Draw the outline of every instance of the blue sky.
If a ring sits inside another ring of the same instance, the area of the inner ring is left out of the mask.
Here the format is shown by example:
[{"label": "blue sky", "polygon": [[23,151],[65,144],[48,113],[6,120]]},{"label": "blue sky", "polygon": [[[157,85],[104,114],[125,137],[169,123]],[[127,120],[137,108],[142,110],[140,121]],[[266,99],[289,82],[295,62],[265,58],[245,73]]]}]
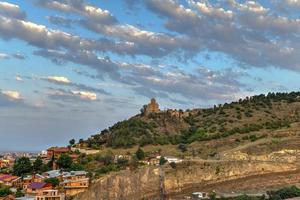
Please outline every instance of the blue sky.
[{"label": "blue sky", "polygon": [[300,1],[290,0],[255,1],[229,0],[225,1],[191,0],[32,0],[25,1],[16,0],[0,1],[0,150],[41,150],[54,145],[64,145],[72,138],[78,139],[85,138],[119,121],[138,113],[140,108],[154,96],[163,108],[179,108],[184,109],[198,107],[206,107],[261,93],[299,91],[300,51]]}]

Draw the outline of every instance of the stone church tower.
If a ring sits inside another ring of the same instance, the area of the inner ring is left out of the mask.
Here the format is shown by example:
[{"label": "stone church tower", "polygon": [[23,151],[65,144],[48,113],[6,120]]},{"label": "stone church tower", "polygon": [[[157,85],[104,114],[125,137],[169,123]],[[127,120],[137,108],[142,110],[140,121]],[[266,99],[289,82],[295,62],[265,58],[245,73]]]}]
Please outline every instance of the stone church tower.
[{"label": "stone church tower", "polygon": [[156,113],[160,112],[159,105],[156,101],[155,98],[152,98],[151,101],[147,106],[145,110],[145,114],[147,115],[151,113]]}]

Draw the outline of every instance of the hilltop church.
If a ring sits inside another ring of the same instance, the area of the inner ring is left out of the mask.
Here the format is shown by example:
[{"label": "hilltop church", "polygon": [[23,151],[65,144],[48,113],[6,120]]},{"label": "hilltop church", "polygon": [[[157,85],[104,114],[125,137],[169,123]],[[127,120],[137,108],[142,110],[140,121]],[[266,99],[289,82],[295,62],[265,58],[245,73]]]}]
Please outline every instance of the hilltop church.
[{"label": "hilltop church", "polygon": [[159,105],[156,101],[155,98],[152,98],[150,103],[145,107],[145,115],[148,115],[152,113],[156,113],[160,112]]}]

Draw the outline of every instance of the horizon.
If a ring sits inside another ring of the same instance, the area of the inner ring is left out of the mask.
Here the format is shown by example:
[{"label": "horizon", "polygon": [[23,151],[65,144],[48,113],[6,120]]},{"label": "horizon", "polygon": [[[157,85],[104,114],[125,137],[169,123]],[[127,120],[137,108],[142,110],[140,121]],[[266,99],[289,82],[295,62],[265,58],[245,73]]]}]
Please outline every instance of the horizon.
[{"label": "horizon", "polygon": [[117,0],[113,2],[105,0],[31,0],[27,1],[15,0],[0,0],[0,151],[40,151],[52,146],[66,146],[71,138],[84,139],[118,122],[139,113],[141,107],[155,97],[162,109],[169,108],[180,109],[205,108],[238,100],[238,99],[271,92],[286,92],[299,91],[300,67],[300,22],[297,14],[300,9],[300,2],[287,0],[279,1],[270,1],[262,0],[256,1],[234,0],[227,1],[185,0]]}]

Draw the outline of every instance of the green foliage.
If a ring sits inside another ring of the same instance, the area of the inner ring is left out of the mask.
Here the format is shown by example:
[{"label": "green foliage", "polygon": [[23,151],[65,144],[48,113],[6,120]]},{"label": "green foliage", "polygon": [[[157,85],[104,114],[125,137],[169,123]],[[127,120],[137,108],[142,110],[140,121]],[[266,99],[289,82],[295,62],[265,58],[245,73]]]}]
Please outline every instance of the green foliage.
[{"label": "green foliage", "polygon": [[152,137],[153,127],[154,125],[143,121],[138,119],[132,119],[121,122],[119,122],[109,129],[109,134],[107,142],[107,145],[113,147],[113,148],[126,147],[131,147],[134,145],[142,143],[142,145],[150,144],[153,142]]},{"label": "green foliage", "polygon": [[253,142],[257,140],[258,139],[256,135],[250,135],[250,137],[249,137],[251,142]]},{"label": "green foliage", "polygon": [[209,193],[209,195],[208,195],[210,200],[215,200],[216,198],[216,193],[212,192],[214,193]]},{"label": "green foliage", "polygon": [[300,189],[295,186],[290,186],[292,187],[286,187],[276,191],[269,191],[266,193],[270,196],[269,197],[270,200],[285,199],[297,197],[300,197]]},{"label": "green foliage", "polygon": [[29,158],[25,157],[20,157],[22,158],[17,159],[15,163],[14,162],[13,170],[13,174],[17,175],[18,176],[23,176],[32,172],[33,168]]},{"label": "green foliage", "polygon": [[75,139],[71,139],[69,142],[70,146],[72,146],[76,143]]},{"label": "green foliage", "polygon": [[117,161],[118,166],[121,168],[126,168],[124,167],[128,166],[129,162],[127,159],[123,158],[118,158]]},{"label": "green foliage", "polygon": [[62,154],[56,162],[59,167],[63,169],[68,169],[72,166],[73,162],[72,158],[68,155],[66,154]]},{"label": "green foliage", "polygon": [[[283,105],[292,104],[299,101],[300,92],[292,92],[290,93],[273,93],[257,95],[252,97],[247,97],[236,102],[222,104],[212,108],[195,110],[188,110],[183,113],[183,120],[174,118],[166,112],[144,116],[144,109],[140,110],[142,114],[116,124],[108,129],[103,130],[100,134],[94,135],[86,141],[81,140],[79,144],[85,144],[90,148],[99,149],[103,145],[114,148],[129,148],[138,145],[142,147],[148,145],[166,145],[171,144],[175,145],[184,144],[189,144],[196,141],[205,141],[227,137],[236,134],[254,134],[264,129],[273,130],[290,127],[291,123],[299,121],[299,116],[284,116],[276,109],[278,105]],[[256,138],[253,135],[250,140],[255,142]],[[184,148],[179,150],[184,152]]]},{"label": "green foliage", "polygon": [[69,170],[72,171],[80,171],[85,170],[83,165],[77,163],[73,163],[70,167]]},{"label": "green foliage", "polygon": [[12,193],[8,187],[0,187],[0,197],[5,197],[11,194],[12,194]]},{"label": "green foliage", "polygon": [[177,166],[175,162],[171,162],[170,165],[174,170]]},{"label": "green foliage", "polygon": [[60,179],[54,178],[48,178],[44,180],[45,183],[49,183],[52,184],[53,187],[59,186],[60,181],[58,180]]},{"label": "green foliage", "polygon": [[187,150],[187,145],[186,144],[182,144],[182,143],[178,145],[178,149],[182,152],[186,152]]},{"label": "green foliage", "polygon": [[99,175],[106,174],[113,171],[119,171],[119,166],[115,164],[109,164],[111,165],[104,166],[100,168],[97,170],[96,171],[97,174]]},{"label": "green foliage", "polygon": [[139,147],[135,154],[138,160],[143,160],[145,157],[145,153],[142,149],[142,148]]},{"label": "green foliage", "polygon": [[112,153],[108,152],[107,154],[103,155],[96,155],[95,160],[99,162],[101,162],[105,165],[108,165],[113,164],[114,161],[114,157]]},{"label": "green foliage", "polygon": [[41,156],[37,157],[33,164],[33,171],[37,173],[43,172],[42,171],[43,165],[44,165],[41,157],[39,157]]},{"label": "green foliage", "polygon": [[139,161],[136,156],[133,156],[130,161],[129,165],[131,169],[137,169],[139,165]]},{"label": "green foliage", "polygon": [[163,165],[168,162],[167,161],[163,156],[161,156],[159,161],[159,165]]},{"label": "green foliage", "polygon": [[22,193],[22,188],[18,188],[15,194],[16,199],[17,198],[25,196],[24,195],[23,191]]}]

